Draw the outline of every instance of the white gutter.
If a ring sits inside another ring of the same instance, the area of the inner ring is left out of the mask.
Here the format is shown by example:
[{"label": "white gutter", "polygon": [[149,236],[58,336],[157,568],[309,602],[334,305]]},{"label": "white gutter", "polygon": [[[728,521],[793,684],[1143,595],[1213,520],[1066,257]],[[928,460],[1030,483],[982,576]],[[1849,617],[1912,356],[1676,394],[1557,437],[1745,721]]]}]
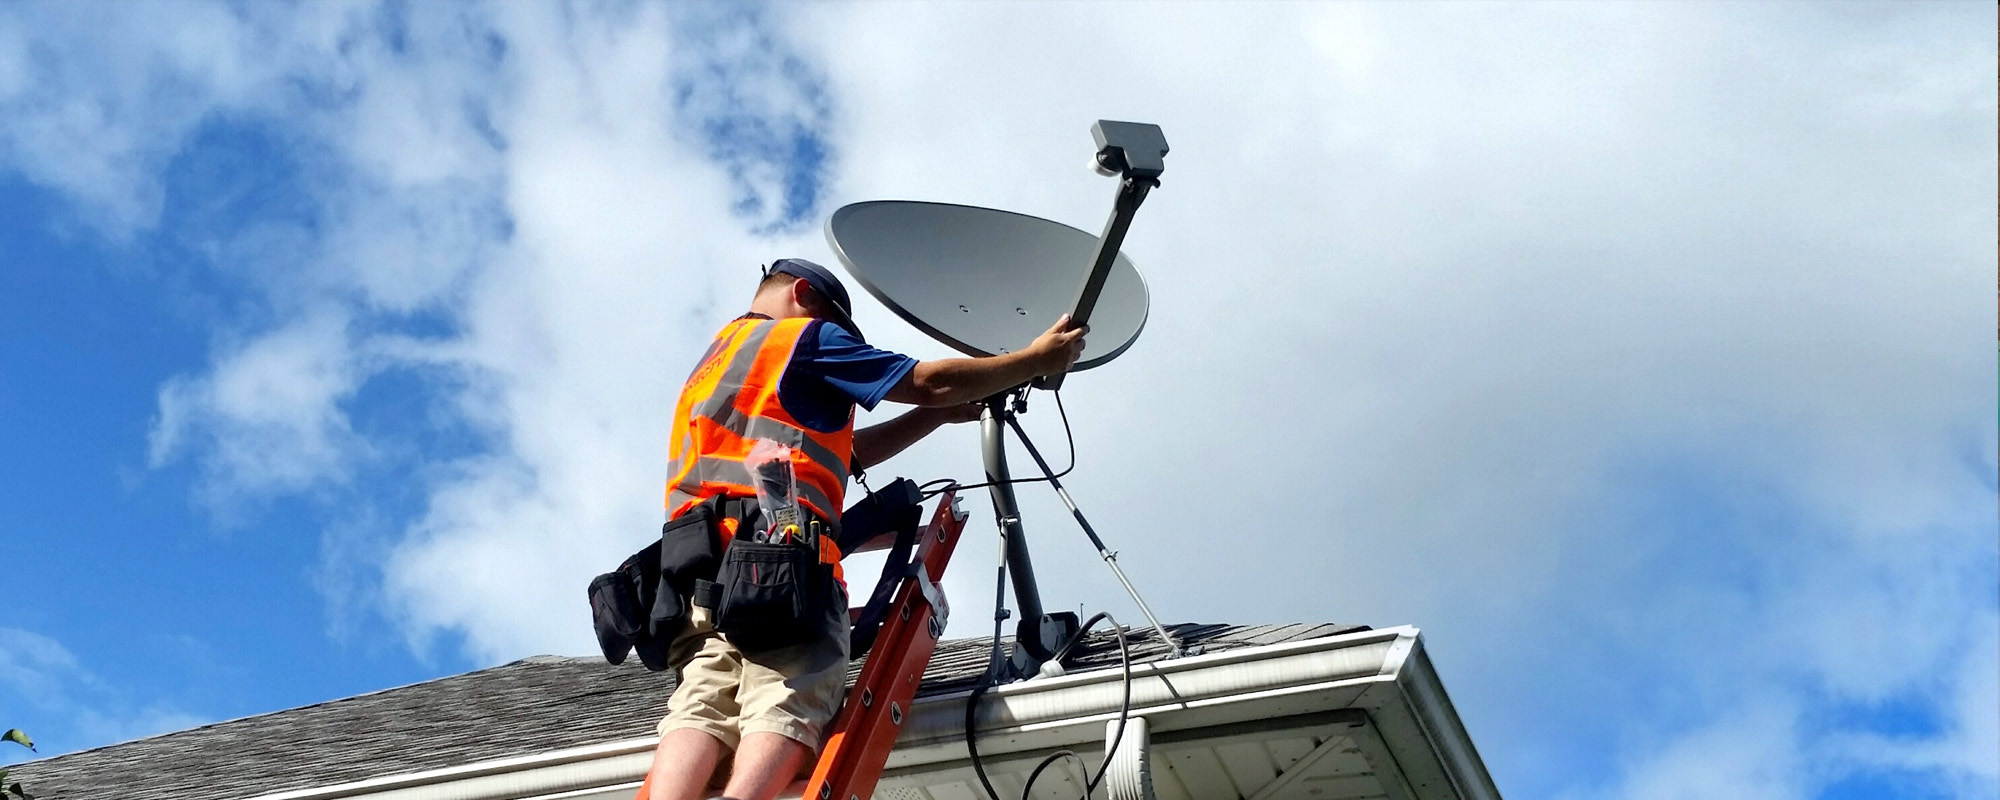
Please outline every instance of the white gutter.
[{"label": "white gutter", "polygon": [[328,800],[362,797],[378,800],[512,800],[637,782],[646,772],[659,737],[647,737],[447,768],[370,779],[331,786],[295,790],[256,796],[253,800]]},{"label": "white gutter", "polygon": [[[1425,657],[1417,628],[1405,626],[1134,665],[1131,714],[1147,718],[1154,734],[1350,708],[1367,710],[1386,736],[1407,746],[1410,740],[1426,743],[1423,752],[1395,753],[1413,785],[1449,788],[1457,797],[1483,800],[1499,796]],[[373,800],[523,800],[636,784],[647,770],[656,736],[522,757],[260,796],[254,800],[332,800],[361,797]],[[1123,676],[1116,668],[1005,685],[984,693],[976,720],[981,754],[994,756],[1102,743],[1103,723],[1119,716]],[[885,769],[904,773],[964,763],[964,706],[968,691],[918,699]]]},{"label": "white gutter", "polygon": [[[1416,628],[1401,627],[1133,665],[1131,715],[1147,717],[1155,733],[1351,707],[1369,683],[1393,680],[1395,666],[1389,663],[1397,642],[1417,637]],[[1120,669],[1106,669],[1001,686],[984,694],[976,723],[982,755],[1055,748],[1096,741],[1104,722],[1118,718],[1123,689]],[[897,769],[923,764],[964,760],[964,704],[969,691],[919,699],[914,706],[887,767]]]},{"label": "white gutter", "polygon": [[[1434,667],[1422,650],[1422,639],[1412,636],[1395,672],[1398,691],[1380,699],[1369,713],[1386,737],[1413,734],[1431,747],[1439,778],[1447,781],[1458,797],[1498,800],[1500,794],[1455,710]],[[1417,770],[1408,769],[1406,760],[1406,771],[1413,782],[1418,781]],[[1427,764],[1424,773],[1433,772]]]}]

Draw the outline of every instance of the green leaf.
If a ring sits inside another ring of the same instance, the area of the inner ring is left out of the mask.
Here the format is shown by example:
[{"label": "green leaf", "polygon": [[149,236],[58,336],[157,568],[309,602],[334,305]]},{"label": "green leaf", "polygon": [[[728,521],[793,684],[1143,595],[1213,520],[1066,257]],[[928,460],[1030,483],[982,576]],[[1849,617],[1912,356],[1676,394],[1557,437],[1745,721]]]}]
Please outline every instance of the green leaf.
[{"label": "green leaf", "polygon": [[17,782],[12,784],[8,787],[8,791],[17,796],[22,800],[34,800],[34,796],[29,794],[25,791],[20,783]]},{"label": "green leaf", "polygon": [[19,729],[8,729],[4,734],[0,734],[0,740],[15,742],[35,752],[34,744],[31,739],[24,732]]}]

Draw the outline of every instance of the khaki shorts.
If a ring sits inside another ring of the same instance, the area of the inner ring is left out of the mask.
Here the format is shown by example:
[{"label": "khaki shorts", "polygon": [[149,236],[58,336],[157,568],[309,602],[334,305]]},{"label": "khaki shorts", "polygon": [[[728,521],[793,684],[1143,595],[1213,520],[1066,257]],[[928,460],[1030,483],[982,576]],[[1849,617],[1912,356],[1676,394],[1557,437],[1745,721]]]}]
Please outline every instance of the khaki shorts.
[{"label": "khaki shorts", "polygon": [[669,656],[680,680],[669,702],[669,712],[657,727],[662,736],[672,729],[693,728],[709,733],[733,751],[745,733],[772,732],[799,742],[817,754],[829,723],[839,709],[847,687],[849,622],[844,591],[828,621],[828,636],[802,645],[746,654],[713,629],[710,609],[695,606],[686,625],[671,646]]}]

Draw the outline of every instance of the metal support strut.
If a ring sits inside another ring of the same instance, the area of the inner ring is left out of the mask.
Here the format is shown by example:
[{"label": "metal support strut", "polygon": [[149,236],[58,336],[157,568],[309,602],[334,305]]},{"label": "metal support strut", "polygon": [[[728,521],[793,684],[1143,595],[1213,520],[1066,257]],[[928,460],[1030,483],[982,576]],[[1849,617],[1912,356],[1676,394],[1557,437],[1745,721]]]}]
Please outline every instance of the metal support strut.
[{"label": "metal support strut", "polygon": [[1182,644],[1161,625],[1149,607],[1123,572],[1117,561],[1117,553],[1107,548],[1032,442],[1024,433],[1016,419],[1010,416],[1005,419],[1030,455],[1098,552],[1142,612],[1161,639],[1172,648],[1172,657],[1178,657],[1188,654]]}]

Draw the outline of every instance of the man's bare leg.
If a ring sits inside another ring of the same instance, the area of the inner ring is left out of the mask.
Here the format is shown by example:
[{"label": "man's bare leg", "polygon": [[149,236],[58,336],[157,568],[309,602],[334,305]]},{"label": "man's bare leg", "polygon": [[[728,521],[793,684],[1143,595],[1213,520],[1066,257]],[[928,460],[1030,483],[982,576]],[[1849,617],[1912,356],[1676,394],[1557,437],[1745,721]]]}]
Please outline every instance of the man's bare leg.
[{"label": "man's bare leg", "polygon": [[723,743],[707,732],[690,728],[678,728],[668,731],[661,739],[647,777],[650,787],[649,800],[704,800],[708,784],[723,751]]},{"label": "man's bare leg", "polygon": [[[772,800],[793,781],[811,754],[810,748],[782,735],[766,732],[753,732],[742,736],[723,796],[732,800]],[[653,800],[665,800],[656,793]]]}]

